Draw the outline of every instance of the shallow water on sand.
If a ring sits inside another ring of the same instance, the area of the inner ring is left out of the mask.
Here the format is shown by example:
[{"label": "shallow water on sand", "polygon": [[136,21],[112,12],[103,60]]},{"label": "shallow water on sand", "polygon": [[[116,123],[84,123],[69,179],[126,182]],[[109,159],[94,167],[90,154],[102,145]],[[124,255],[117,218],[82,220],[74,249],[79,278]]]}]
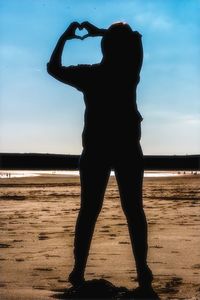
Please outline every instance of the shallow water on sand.
[{"label": "shallow water on sand", "polygon": [[[79,176],[79,172],[78,170],[74,171],[42,171],[37,171],[29,170],[31,171],[25,170],[0,170],[0,179],[7,178],[7,179],[12,178],[30,177],[41,176],[51,176],[55,175],[66,176]],[[196,175],[200,174],[200,172],[194,171],[145,171],[144,173],[144,177],[170,177],[188,175]],[[111,171],[111,176],[115,176],[114,171]]]}]

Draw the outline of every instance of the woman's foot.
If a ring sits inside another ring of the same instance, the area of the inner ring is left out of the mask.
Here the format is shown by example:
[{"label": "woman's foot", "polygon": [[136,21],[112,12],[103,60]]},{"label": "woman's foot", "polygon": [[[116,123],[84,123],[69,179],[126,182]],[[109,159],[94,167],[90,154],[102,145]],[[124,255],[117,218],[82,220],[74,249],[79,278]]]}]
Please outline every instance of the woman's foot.
[{"label": "woman's foot", "polygon": [[75,287],[79,286],[83,284],[85,280],[84,281],[84,276],[82,272],[74,270],[70,273],[70,274],[68,278],[68,281]]},{"label": "woman's foot", "polygon": [[146,267],[139,271],[138,272],[138,277],[139,287],[144,288],[150,288],[153,280],[153,276],[152,272],[148,266],[144,266]]}]

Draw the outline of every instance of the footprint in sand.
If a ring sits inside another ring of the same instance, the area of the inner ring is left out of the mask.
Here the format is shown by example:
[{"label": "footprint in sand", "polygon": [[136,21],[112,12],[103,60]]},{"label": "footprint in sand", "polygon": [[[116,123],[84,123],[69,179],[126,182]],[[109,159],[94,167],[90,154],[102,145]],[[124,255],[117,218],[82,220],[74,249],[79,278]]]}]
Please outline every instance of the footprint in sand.
[{"label": "footprint in sand", "polygon": [[16,258],[15,261],[20,262],[26,261],[22,258]]},{"label": "footprint in sand", "polygon": [[170,281],[167,282],[164,288],[161,288],[161,292],[170,293],[177,293],[178,291],[178,289],[177,289],[182,283],[183,279],[180,277],[172,277]]},{"label": "footprint in sand", "polygon": [[130,244],[130,242],[122,241],[120,241],[119,244]]},{"label": "footprint in sand", "polygon": [[48,237],[47,234],[43,232],[41,232],[38,236],[39,241],[40,240],[44,240],[49,239],[49,235]]},{"label": "footprint in sand", "polygon": [[192,265],[192,269],[200,269],[200,264],[194,264],[196,265]]},{"label": "footprint in sand", "polygon": [[39,268],[35,268],[32,270],[39,271],[53,271],[53,268],[47,268],[37,267]]},{"label": "footprint in sand", "polygon": [[8,244],[5,244],[1,243],[0,246],[0,248],[8,248],[12,246]]}]

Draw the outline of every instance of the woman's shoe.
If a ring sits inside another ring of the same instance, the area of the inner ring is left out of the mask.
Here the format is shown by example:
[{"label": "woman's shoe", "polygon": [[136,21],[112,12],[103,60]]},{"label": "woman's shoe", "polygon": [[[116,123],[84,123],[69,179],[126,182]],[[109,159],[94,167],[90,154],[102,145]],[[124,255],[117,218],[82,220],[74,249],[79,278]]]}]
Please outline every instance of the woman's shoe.
[{"label": "woman's shoe", "polygon": [[153,276],[152,272],[148,266],[146,266],[143,270],[139,271],[138,278],[139,287],[144,288],[142,287],[146,288],[150,288],[153,280]]},{"label": "woman's shoe", "polygon": [[80,272],[76,272],[78,271],[73,270],[70,274],[68,278],[68,281],[75,287],[77,287],[83,284],[85,280],[84,277],[84,275]]}]

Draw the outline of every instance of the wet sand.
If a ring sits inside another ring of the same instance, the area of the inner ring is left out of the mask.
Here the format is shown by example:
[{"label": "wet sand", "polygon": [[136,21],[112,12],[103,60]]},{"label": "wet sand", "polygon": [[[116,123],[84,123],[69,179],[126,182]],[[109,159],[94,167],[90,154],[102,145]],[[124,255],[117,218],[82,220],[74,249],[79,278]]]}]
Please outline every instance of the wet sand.
[{"label": "wet sand", "polygon": [[[49,299],[58,291],[70,286],[66,279],[73,266],[73,243],[75,222],[79,208],[80,196],[80,186],[78,177],[54,176],[45,177],[0,179],[0,198],[1,202],[0,221],[0,299],[4,300],[13,299]],[[153,286],[161,299],[200,299],[200,288],[199,284],[200,270],[200,196],[199,186],[200,176],[189,176],[162,178],[144,178],[144,204],[149,226],[149,253],[148,260],[155,277]],[[125,218],[122,212],[117,186],[113,176],[109,182],[102,211],[98,220],[92,245],[86,273],[86,279],[105,278],[117,286],[125,286],[129,288],[137,288],[135,265],[133,260]]]}]

